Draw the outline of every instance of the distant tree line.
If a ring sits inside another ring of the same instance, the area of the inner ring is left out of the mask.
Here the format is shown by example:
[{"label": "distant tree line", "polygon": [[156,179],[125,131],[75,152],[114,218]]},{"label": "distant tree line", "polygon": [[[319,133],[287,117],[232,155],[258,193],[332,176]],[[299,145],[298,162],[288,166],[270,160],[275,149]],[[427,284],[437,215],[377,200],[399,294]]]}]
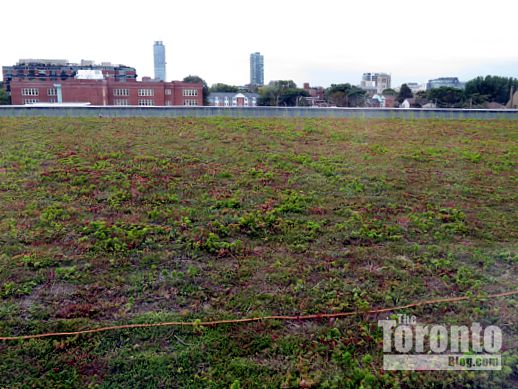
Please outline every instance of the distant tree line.
[{"label": "distant tree line", "polygon": [[511,97],[511,92],[518,92],[518,79],[498,76],[488,76],[484,77],[478,77],[467,82],[464,89],[445,87],[436,88],[426,91],[417,92],[414,96],[409,88],[405,83],[401,87],[398,96],[398,100],[401,104],[405,99],[415,97],[415,106],[421,106],[427,103],[432,103],[441,108],[483,108],[487,107],[489,103],[497,103],[503,105],[507,104]]},{"label": "distant tree line", "polygon": [[[450,87],[441,87],[419,92],[414,95],[408,84],[403,84],[398,93],[393,89],[387,89],[383,91],[383,96],[394,96],[400,105],[405,99],[415,98],[414,104],[419,107],[431,102],[440,108],[486,108],[489,103],[507,104],[510,99],[512,91],[518,91],[518,79],[498,76],[487,76],[485,77],[478,77],[467,82],[464,90]],[[307,104],[305,99],[300,98],[309,96],[304,89],[299,89],[293,81],[280,80],[272,82],[268,85],[260,89],[259,105],[282,106],[291,106]],[[347,83],[343,84],[333,84],[325,90],[325,100],[329,105],[341,107],[360,107],[365,106],[368,99],[368,93],[357,86]]]},{"label": "distant tree line", "polygon": [[259,93],[260,96],[258,101],[258,105],[263,106],[290,106],[305,105],[305,100],[301,98],[309,96],[308,92],[303,89],[298,88],[296,84],[291,80],[280,80],[271,82],[266,86],[260,88]]},{"label": "distant tree line", "polygon": [[475,105],[481,105],[490,102],[494,102],[505,105],[510,99],[511,88],[516,92],[518,89],[518,79],[495,76],[488,76],[484,77],[478,77],[466,83],[464,92],[465,98],[470,100],[470,104]]},{"label": "distant tree line", "polygon": [[359,87],[346,83],[344,84],[333,84],[325,90],[325,94],[327,102],[332,105],[340,107],[353,107],[364,106],[365,102],[367,98],[367,92]]},{"label": "distant tree line", "polygon": [[211,94],[212,93],[222,92],[225,93],[236,93],[240,90],[237,86],[229,85],[222,83],[216,83],[211,86],[209,90]]}]

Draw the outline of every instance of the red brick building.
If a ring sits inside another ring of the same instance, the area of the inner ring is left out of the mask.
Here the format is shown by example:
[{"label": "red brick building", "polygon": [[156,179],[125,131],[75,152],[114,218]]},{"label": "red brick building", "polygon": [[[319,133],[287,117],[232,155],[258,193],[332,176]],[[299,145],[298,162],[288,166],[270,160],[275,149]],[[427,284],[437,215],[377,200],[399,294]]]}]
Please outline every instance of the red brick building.
[{"label": "red brick building", "polygon": [[95,79],[72,79],[49,81],[51,80],[23,80],[13,79],[10,84],[11,98],[11,104],[18,105],[41,103],[89,103],[93,105],[124,105],[147,106],[172,106],[176,105],[199,106],[203,105],[202,83],[186,83],[178,81],[166,82],[159,82],[148,79],[141,81],[134,80],[122,82],[107,78],[99,80]]},{"label": "red brick building", "polygon": [[311,87],[309,83],[304,83],[303,88],[309,95],[309,97],[305,97],[306,102],[311,106],[317,106],[321,107],[328,106],[328,104],[325,100],[325,89],[319,86],[315,87]]},{"label": "red brick building", "polygon": [[325,96],[325,91],[323,87],[311,87],[309,83],[305,83],[304,82],[303,87],[306,92],[308,92],[309,96],[318,100],[324,100]]}]

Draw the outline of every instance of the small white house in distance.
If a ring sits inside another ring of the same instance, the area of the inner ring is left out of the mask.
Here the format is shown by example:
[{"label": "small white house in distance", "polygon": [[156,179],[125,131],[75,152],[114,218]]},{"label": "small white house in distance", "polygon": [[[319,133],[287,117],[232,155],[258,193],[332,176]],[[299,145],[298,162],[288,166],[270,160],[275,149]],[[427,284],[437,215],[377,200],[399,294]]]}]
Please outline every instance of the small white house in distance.
[{"label": "small white house in distance", "polygon": [[253,107],[257,106],[259,95],[255,93],[230,93],[216,92],[214,93],[210,93],[208,97],[209,103],[210,106],[229,107]]},{"label": "small white house in distance", "polygon": [[400,108],[409,109],[411,106],[410,100],[406,99],[401,103]]},{"label": "small white house in distance", "polygon": [[400,104],[400,108],[408,109],[411,108],[417,108],[434,109],[436,108],[436,104],[432,102],[424,103],[426,104],[421,105],[424,101],[419,99],[413,98],[409,98],[402,101],[404,102]]}]

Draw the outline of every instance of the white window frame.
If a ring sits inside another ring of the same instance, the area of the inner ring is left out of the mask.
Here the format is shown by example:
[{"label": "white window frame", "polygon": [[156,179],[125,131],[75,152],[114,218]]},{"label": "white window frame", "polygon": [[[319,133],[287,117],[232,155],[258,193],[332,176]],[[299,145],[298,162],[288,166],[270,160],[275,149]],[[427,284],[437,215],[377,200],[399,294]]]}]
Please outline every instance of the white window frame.
[{"label": "white window frame", "polygon": [[23,103],[24,105],[28,104],[32,104],[37,103],[40,101],[37,99],[23,99]]},{"label": "white window frame", "polygon": [[154,89],[142,88],[144,89],[138,89],[138,96],[154,96]]},{"label": "white window frame", "polygon": [[57,88],[48,88],[47,91],[47,96],[57,96]]},{"label": "white window frame", "polygon": [[37,88],[22,88],[22,96],[39,96],[39,89]]},{"label": "white window frame", "polygon": [[172,90],[170,89],[165,89],[165,95],[172,95]]},{"label": "white window frame", "polygon": [[197,105],[197,100],[193,99],[185,99],[184,101],[184,105],[187,106],[197,106],[198,104]]},{"label": "white window frame", "polygon": [[198,96],[198,90],[196,89],[183,89],[183,95],[184,97],[191,96]]},{"label": "white window frame", "polygon": [[113,90],[113,95],[116,96],[129,96],[129,90],[126,88],[118,88]]},{"label": "white window frame", "polygon": [[141,106],[154,106],[154,100],[152,99],[139,99],[138,101],[138,105]]},{"label": "white window frame", "polygon": [[128,99],[114,99],[114,105],[119,106],[127,106],[128,104]]}]

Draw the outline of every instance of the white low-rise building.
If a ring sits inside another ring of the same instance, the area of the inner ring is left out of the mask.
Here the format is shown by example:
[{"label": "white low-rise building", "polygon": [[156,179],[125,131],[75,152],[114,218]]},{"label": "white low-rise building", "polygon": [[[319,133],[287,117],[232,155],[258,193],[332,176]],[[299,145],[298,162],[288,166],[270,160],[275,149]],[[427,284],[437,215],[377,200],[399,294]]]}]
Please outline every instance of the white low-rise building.
[{"label": "white low-rise building", "polygon": [[208,95],[209,106],[227,107],[253,107],[257,106],[259,95],[255,93],[233,93],[215,92]]}]

